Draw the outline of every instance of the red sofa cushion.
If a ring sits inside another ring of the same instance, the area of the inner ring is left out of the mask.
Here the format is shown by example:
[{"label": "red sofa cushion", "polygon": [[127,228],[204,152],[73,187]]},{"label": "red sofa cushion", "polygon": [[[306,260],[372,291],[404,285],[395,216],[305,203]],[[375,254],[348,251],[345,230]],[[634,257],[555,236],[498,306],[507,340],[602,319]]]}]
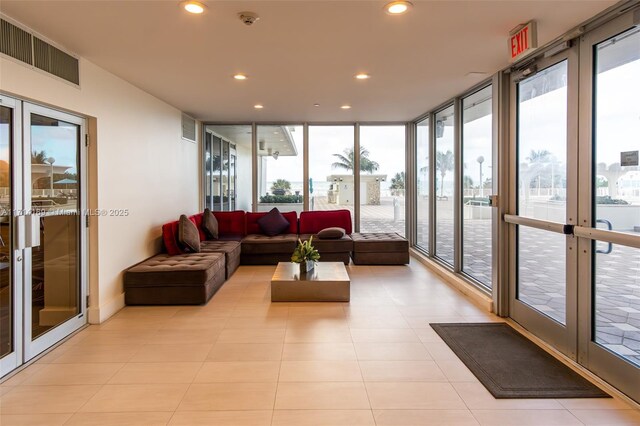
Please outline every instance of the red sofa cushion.
[{"label": "red sofa cushion", "polygon": [[162,226],[162,234],[164,246],[168,254],[173,256],[174,255],[182,254],[183,252],[180,248],[177,239],[179,223],[177,220],[173,222],[167,223]]},{"label": "red sofa cushion", "polygon": [[241,237],[246,235],[245,224],[245,212],[242,210],[238,210],[234,211],[212,211],[218,222],[219,232],[219,237],[233,237],[237,236]]},{"label": "red sofa cushion", "polygon": [[333,227],[339,227],[345,229],[346,234],[352,234],[352,226],[351,213],[349,210],[343,209],[344,210],[320,211],[305,211],[300,214],[300,234],[316,234],[323,229]]},{"label": "red sofa cushion", "polygon": [[[245,216],[246,220],[246,234],[263,234],[261,229],[257,221],[260,218],[266,215],[269,212],[254,212],[256,213],[247,212]],[[292,234],[298,234],[298,225],[297,214],[294,210],[290,212],[281,212],[281,213],[289,223],[289,228],[283,232],[285,233]]]},{"label": "red sofa cushion", "polygon": [[200,241],[204,241],[207,239],[203,229],[202,223],[203,221],[203,213],[201,213],[194,215],[189,217],[189,218],[196,226],[198,230]]}]

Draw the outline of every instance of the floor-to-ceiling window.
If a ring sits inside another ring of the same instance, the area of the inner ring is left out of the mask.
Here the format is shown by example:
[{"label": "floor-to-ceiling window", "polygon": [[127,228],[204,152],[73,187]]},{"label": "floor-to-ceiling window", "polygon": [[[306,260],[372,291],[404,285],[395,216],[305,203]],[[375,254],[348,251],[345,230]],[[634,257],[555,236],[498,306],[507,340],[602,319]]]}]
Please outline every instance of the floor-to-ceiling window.
[{"label": "floor-to-ceiling window", "polygon": [[416,197],[416,218],[417,234],[416,245],[427,253],[429,250],[429,226],[430,204],[430,132],[429,117],[417,123],[416,140]]},{"label": "floor-to-ceiling window", "polygon": [[333,125],[329,126],[317,125],[310,125],[309,133],[309,210],[325,210],[348,209],[353,212],[355,194],[354,169],[355,156],[354,151],[354,125]]},{"label": "floor-to-ceiling window", "polygon": [[492,86],[488,86],[467,96],[462,99],[462,222],[462,271],[471,276],[487,287],[492,287],[492,209],[490,205],[489,198],[493,191],[492,174],[493,123],[492,110]]},{"label": "floor-to-ceiling window", "polygon": [[258,211],[268,211],[275,207],[282,211],[296,210],[299,214],[303,209],[304,194],[303,181],[303,145],[303,125],[257,125],[257,141]]},{"label": "floor-to-ceiling window", "polygon": [[405,232],[405,125],[385,126],[362,125],[360,129],[360,232],[394,232],[404,236]]},{"label": "floor-to-ceiling window", "polygon": [[454,213],[455,209],[454,198],[456,177],[455,176],[455,127],[454,106],[452,105],[436,113],[435,118],[435,170],[436,174],[435,219],[436,230],[435,235],[435,256],[452,265],[454,264]]}]

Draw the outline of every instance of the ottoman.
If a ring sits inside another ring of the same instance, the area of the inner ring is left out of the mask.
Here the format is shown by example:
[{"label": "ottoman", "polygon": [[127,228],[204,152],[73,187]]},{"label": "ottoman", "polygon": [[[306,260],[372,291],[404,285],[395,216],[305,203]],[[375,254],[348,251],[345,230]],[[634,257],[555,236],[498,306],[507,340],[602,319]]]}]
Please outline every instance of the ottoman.
[{"label": "ottoman", "polygon": [[226,273],[226,279],[229,279],[236,270],[240,264],[241,246],[240,241],[224,240],[206,240],[201,242],[201,253],[225,253]]},{"label": "ottoman", "polygon": [[409,248],[408,241],[404,238],[396,233],[352,233],[351,237],[353,241],[353,248],[352,259],[355,265],[403,265],[409,263]]},{"label": "ottoman", "polygon": [[159,254],[143,261],[126,270],[124,274],[125,304],[130,305],[164,305],[205,304],[225,282],[225,253],[190,253],[172,256],[165,254]]}]

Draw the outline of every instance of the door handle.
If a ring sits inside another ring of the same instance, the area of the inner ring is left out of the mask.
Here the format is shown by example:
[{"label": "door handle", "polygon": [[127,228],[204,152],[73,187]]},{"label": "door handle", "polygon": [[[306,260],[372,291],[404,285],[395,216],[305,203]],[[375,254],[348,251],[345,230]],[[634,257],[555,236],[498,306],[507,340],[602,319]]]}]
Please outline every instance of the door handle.
[{"label": "door handle", "polygon": [[[611,253],[613,248],[613,244],[611,242],[607,242],[607,249],[605,250],[596,249],[595,252],[598,254],[609,254]],[[611,222],[605,219],[597,219],[595,224],[602,223],[600,224],[605,224],[607,226],[607,230],[612,231],[613,227]]]}]

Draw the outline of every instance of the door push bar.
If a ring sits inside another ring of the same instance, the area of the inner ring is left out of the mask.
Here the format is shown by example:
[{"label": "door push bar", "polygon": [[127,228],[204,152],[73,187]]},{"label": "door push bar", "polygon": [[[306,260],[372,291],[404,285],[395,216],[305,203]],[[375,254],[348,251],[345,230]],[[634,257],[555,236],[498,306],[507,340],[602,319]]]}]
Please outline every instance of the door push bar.
[{"label": "door push bar", "polygon": [[[610,254],[612,251],[613,247],[613,243],[609,242],[607,242],[607,248],[606,250],[596,249],[595,253],[602,254]],[[612,231],[613,227],[611,222],[605,219],[597,219],[596,222],[597,223],[605,224],[607,226],[607,230]]]}]

